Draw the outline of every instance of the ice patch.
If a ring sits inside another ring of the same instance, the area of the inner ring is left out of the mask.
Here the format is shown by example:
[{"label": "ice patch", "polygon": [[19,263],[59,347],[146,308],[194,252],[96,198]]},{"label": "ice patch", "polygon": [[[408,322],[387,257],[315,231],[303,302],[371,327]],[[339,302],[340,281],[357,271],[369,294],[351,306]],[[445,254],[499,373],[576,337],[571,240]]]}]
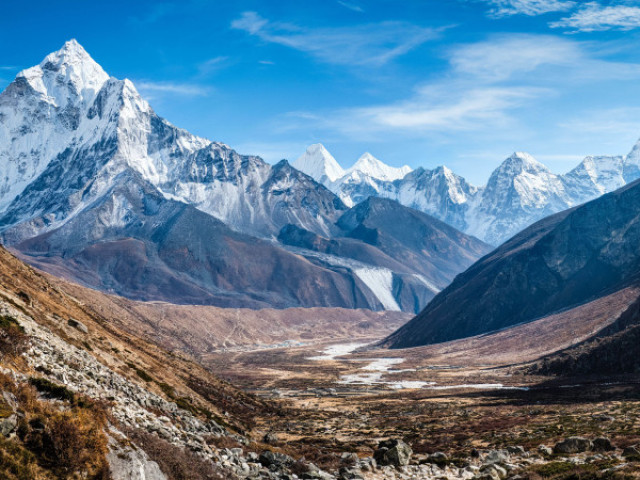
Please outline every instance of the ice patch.
[{"label": "ice patch", "polygon": [[380,268],[360,268],[353,271],[372,292],[381,303],[386,310],[397,311],[401,310],[396,301],[392,293],[393,285],[393,274],[391,270]]}]

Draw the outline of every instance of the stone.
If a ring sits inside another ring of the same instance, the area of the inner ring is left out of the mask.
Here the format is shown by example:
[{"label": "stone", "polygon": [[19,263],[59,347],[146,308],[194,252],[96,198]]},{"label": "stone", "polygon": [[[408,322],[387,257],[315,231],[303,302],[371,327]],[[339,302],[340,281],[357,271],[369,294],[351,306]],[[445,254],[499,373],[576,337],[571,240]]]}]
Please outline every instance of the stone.
[{"label": "stone", "polygon": [[599,437],[593,440],[593,451],[598,452],[604,452],[616,450],[609,439],[605,437]]},{"label": "stone", "polygon": [[592,448],[592,442],[585,438],[581,437],[573,436],[575,437],[570,437],[556,444],[554,448],[554,453],[559,454],[573,454],[585,452]]},{"label": "stone", "polygon": [[408,465],[413,452],[409,445],[401,440],[393,439],[389,439],[379,443],[378,449],[374,453],[374,458],[379,465],[384,466],[403,466]]},{"label": "stone", "polygon": [[553,449],[545,445],[540,445],[538,448],[538,452],[543,455],[545,456],[549,456],[553,454]]},{"label": "stone", "polygon": [[624,449],[622,454],[624,458],[640,459],[640,449],[637,444],[632,446],[629,446]]},{"label": "stone", "polygon": [[17,426],[18,419],[16,414],[13,414],[8,417],[0,421],[0,432],[4,437],[8,437],[15,430]]},{"label": "stone", "polygon": [[68,322],[68,325],[76,329],[85,334],[89,334],[89,330],[87,326],[81,322],[75,319],[71,318],[69,318],[67,324]]},{"label": "stone", "polygon": [[433,463],[440,466],[447,464],[449,460],[448,456],[445,453],[441,452],[436,452],[428,456],[427,460],[429,463]]},{"label": "stone", "polygon": [[264,444],[272,445],[278,443],[279,440],[277,435],[273,432],[268,432],[264,435],[263,440]]},{"label": "stone", "polygon": [[284,466],[288,466],[294,463],[294,459],[287,455],[267,450],[261,453],[259,457],[259,462],[265,467],[270,467],[274,466],[277,468]]},{"label": "stone", "polygon": [[508,453],[513,454],[520,454],[520,455],[525,453],[525,451],[524,447],[520,446],[508,446],[507,449]]},{"label": "stone", "polygon": [[355,469],[351,469],[343,467],[339,470],[338,477],[339,480],[363,480],[364,478],[359,471]]},{"label": "stone", "polygon": [[2,398],[6,404],[10,407],[12,411],[16,411],[18,407],[18,402],[16,397],[13,393],[6,391],[2,391]]},{"label": "stone", "polygon": [[505,450],[490,450],[484,458],[484,462],[487,464],[505,463],[509,461],[509,453]]}]

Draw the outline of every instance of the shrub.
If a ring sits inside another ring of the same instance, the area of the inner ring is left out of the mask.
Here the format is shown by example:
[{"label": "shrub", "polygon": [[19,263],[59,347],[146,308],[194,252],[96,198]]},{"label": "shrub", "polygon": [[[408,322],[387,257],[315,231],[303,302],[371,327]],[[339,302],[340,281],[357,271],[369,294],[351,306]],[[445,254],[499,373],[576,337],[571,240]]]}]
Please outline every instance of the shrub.
[{"label": "shrub", "polygon": [[31,377],[29,383],[37,389],[41,393],[49,397],[71,402],[75,401],[75,394],[64,386],[59,385],[44,378]]},{"label": "shrub", "polygon": [[146,452],[150,459],[157,463],[162,471],[167,476],[168,480],[221,480],[227,477],[222,474],[220,469],[211,462],[198,456],[194,452],[177,447],[153,434],[137,429],[128,428],[122,432],[137,446]]},{"label": "shrub", "polygon": [[127,361],[127,365],[134,370],[139,377],[146,382],[150,382],[154,381],[153,377],[150,375],[144,370],[138,367],[134,364]]},{"label": "shrub", "polygon": [[14,317],[8,316],[0,316],[0,358],[7,356],[16,357],[24,352],[28,348],[29,342],[29,336],[26,334],[24,329]]}]

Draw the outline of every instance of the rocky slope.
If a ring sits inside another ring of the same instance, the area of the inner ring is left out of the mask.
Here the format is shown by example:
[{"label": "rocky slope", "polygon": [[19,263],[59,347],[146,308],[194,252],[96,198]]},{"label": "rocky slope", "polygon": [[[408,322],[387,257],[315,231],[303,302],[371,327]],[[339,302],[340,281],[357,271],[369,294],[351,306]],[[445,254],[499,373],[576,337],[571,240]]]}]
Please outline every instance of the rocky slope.
[{"label": "rocky slope", "polygon": [[473,235],[492,245],[499,245],[526,227],[546,216],[586,202],[640,178],[638,145],[626,156],[609,156],[587,157],[574,169],[563,175],[555,174],[527,153],[517,152],[506,159],[491,175],[485,187],[475,187],[446,167],[438,167],[432,170],[419,168],[412,172],[408,167],[393,169],[394,175],[384,174],[390,168],[375,158],[376,168],[344,171],[322,145],[314,145],[312,150],[322,149],[332,160],[331,179],[322,173],[327,168],[319,158],[307,151],[298,161],[299,167],[334,192],[348,205],[356,204],[371,196],[391,198],[402,204],[429,214],[468,234]]},{"label": "rocky slope", "polygon": [[640,215],[640,182],[636,182],[576,208],[549,217],[531,226],[479,261],[458,277],[415,318],[388,338],[384,343],[391,347],[405,347],[429,344],[485,333],[536,319],[608,294],[637,283],[640,269]]},{"label": "rocky slope", "polygon": [[[0,416],[3,459],[0,468],[3,478],[71,478],[70,474],[103,476],[95,477],[134,480],[179,478],[183,474],[195,479],[260,477],[266,470],[258,460],[258,454],[243,453],[242,448],[265,433],[251,433],[249,419],[257,414],[270,416],[270,406],[218,379],[185,357],[173,354],[119,329],[6,252],[0,248],[0,345],[2,353],[0,357]],[[18,344],[13,328],[24,336],[22,349],[13,348]],[[232,443],[240,447],[232,452],[227,448],[215,446]],[[33,443],[41,430],[46,434],[40,443]],[[149,449],[142,441],[149,438],[154,439]],[[68,438],[70,450],[65,450],[64,438]],[[7,349],[9,337],[13,340],[11,350]],[[100,427],[91,419],[103,419]],[[19,476],[17,472],[29,472],[26,477]],[[63,437],[56,437],[58,431],[65,432]],[[26,453],[11,457],[16,451]]]}]

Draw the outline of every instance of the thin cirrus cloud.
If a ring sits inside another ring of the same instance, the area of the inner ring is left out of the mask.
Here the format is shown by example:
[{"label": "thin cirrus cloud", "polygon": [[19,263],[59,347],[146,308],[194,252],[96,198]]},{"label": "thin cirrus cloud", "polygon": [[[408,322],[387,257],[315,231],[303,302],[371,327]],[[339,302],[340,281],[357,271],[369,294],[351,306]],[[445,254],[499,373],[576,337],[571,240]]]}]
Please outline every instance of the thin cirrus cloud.
[{"label": "thin cirrus cloud", "polygon": [[505,17],[515,15],[520,15],[535,16],[553,12],[558,12],[570,10],[577,2],[566,0],[478,0],[493,6],[488,15],[495,17]]},{"label": "thin cirrus cloud", "polygon": [[353,2],[349,2],[340,0],[338,0],[337,3],[342,6],[346,8],[355,12],[361,13],[365,12],[363,8],[357,4]]},{"label": "thin cirrus cloud", "polygon": [[135,82],[136,87],[143,93],[154,95],[163,94],[168,94],[195,97],[208,95],[211,91],[211,87],[188,83],[160,82],[146,81],[141,81]]},{"label": "thin cirrus cloud", "polygon": [[548,83],[562,83],[613,79],[624,80],[640,78],[640,64],[618,62],[601,59],[597,54],[586,49],[585,44],[565,38],[550,35],[536,34],[511,34],[509,35],[496,35],[486,41],[457,46],[449,52],[449,62],[452,70],[456,75],[476,78],[479,82],[497,82],[517,78],[522,81],[533,81],[525,77],[532,72],[544,69],[544,75],[538,77]]},{"label": "thin cirrus cloud", "polygon": [[565,28],[573,30],[575,32],[589,32],[613,30],[630,30],[640,27],[640,7],[621,4],[615,5],[603,6],[597,2],[588,2],[575,12],[569,16],[558,21],[550,23],[551,28]]},{"label": "thin cirrus cloud", "polygon": [[439,29],[425,28],[406,22],[388,22],[350,27],[307,28],[287,23],[269,21],[255,12],[245,12],[230,24],[232,28],[243,31],[265,42],[282,45],[308,54],[325,63],[344,65],[359,65],[382,66],[397,57],[403,55],[422,44],[439,36]]},{"label": "thin cirrus cloud", "polygon": [[293,129],[309,124],[334,132],[372,140],[380,132],[394,132],[410,136],[461,131],[479,132],[506,126],[511,131],[519,123],[515,112],[538,102],[554,98],[561,98],[564,92],[572,90],[576,84],[596,83],[613,79],[640,80],[640,65],[615,62],[602,59],[579,41],[547,35],[533,35],[513,34],[496,36],[486,41],[458,46],[447,52],[449,67],[439,80],[419,85],[411,97],[390,103],[336,110],[319,115],[306,112],[295,112],[290,115],[294,122],[282,124]]},{"label": "thin cirrus cloud", "polygon": [[224,68],[228,65],[229,61],[229,56],[218,56],[207,60],[203,62],[198,65],[198,71],[200,75],[207,75],[215,72],[219,70]]}]

